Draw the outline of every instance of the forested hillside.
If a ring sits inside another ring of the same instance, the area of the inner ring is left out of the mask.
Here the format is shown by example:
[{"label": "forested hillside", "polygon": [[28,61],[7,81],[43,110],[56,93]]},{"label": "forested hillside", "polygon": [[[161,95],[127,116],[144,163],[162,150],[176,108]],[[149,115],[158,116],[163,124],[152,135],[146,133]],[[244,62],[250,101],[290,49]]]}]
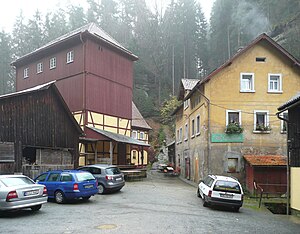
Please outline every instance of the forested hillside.
[{"label": "forested hillside", "polygon": [[157,8],[150,10],[144,0],[87,0],[89,8],[85,9],[77,6],[70,6],[66,9],[61,9],[42,15],[38,11],[28,19],[20,12],[10,33],[4,31],[0,32],[0,94],[8,93],[14,90],[14,72],[10,65],[13,60],[35,49],[57,37],[67,32],[90,22],[95,22],[113,37],[139,57],[135,65],[134,80],[134,100],[140,110],[145,117],[153,117],[158,116],[161,105],[173,95],[177,95],[178,87],[182,78],[203,78],[211,71],[234,54],[239,48],[244,46],[261,33],[265,32],[276,40],[296,57],[300,59],[300,0],[215,0],[209,23],[205,18],[199,2],[195,0],[170,0],[163,11]]}]

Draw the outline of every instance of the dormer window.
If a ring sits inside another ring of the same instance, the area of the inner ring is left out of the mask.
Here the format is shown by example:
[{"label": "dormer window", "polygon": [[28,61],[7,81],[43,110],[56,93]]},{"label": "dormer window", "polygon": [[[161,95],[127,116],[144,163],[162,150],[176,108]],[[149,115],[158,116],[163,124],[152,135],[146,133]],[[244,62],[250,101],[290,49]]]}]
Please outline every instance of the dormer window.
[{"label": "dormer window", "polygon": [[74,61],[74,51],[69,51],[67,54],[67,63],[70,63]]}]

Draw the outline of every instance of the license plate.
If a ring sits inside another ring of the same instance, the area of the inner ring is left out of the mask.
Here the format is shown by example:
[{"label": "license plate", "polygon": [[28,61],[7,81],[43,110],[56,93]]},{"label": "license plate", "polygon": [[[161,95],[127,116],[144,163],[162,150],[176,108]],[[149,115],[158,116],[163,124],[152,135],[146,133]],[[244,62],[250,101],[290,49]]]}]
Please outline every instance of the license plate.
[{"label": "license plate", "polygon": [[122,180],[122,178],[116,178],[117,182],[118,181]]},{"label": "license plate", "polygon": [[231,194],[220,194],[220,197],[229,198],[233,198],[233,195]]},{"label": "license plate", "polygon": [[93,188],[93,185],[86,185],[83,187],[88,188]]},{"label": "license plate", "polygon": [[24,196],[28,196],[35,195],[39,194],[39,190],[34,190],[30,191],[24,192]]}]

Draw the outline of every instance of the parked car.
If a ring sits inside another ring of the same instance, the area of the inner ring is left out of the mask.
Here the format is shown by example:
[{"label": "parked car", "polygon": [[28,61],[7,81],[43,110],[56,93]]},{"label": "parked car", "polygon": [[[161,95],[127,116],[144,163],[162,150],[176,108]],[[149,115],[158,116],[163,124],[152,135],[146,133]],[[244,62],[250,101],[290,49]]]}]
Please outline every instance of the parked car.
[{"label": "parked car", "polygon": [[237,211],[239,210],[243,203],[243,192],[242,187],[238,180],[232,177],[221,176],[215,175],[208,175],[205,179],[200,181],[197,191],[197,196],[203,198],[203,206],[213,205],[217,206],[221,206],[230,207]]},{"label": "parked car", "polygon": [[48,171],[42,174],[35,178],[35,180],[38,184],[42,184],[46,186],[48,191],[48,198],[54,198],[57,203],[63,203],[67,200],[79,199],[88,200],[92,196],[98,193],[98,183],[94,176],[90,173],[82,171],[74,170],[55,170],[51,171]]},{"label": "parked car", "polygon": [[48,196],[47,195],[47,188],[43,185],[36,184],[33,180],[26,176],[22,175],[0,175],[0,210],[2,211],[22,209],[26,208],[30,208],[34,211],[38,211],[42,206],[42,204],[47,203]]},{"label": "parked car", "polygon": [[124,175],[117,166],[112,165],[100,164],[96,164],[94,165],[88,165],[78,168],[78,170],[88,171],[89,172],[93,174],[98,181],[98,192],[99,194],[103,194],[109,192],[117,191],[121,190],[125,183]]}]

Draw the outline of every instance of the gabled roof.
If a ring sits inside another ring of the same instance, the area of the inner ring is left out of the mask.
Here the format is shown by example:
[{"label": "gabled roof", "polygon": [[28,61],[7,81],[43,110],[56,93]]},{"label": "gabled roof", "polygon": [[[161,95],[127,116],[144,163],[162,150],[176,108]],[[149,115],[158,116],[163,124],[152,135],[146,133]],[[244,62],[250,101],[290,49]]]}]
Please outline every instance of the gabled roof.
[{"label": "gabled roof", "polygon": [[224,63],[219,67],[210,73],[208,76],[201,80],[185,98],[187,99],[190,97],[197,87],[207,82],[213,77],[221,71],[228,66],[232,64],[232,62],[258,43],[262,41],[265,41],[269,43],[272,47],[278,51],[285,57],[293,63],[296,67],[300,68],[300,62],[291,54],[266,34],[264,33],[260,35],[255,39],[247,46],[240,50],[231,58]]},{"label": "gabled roof", "polygon": [[180,100],[184,99],[184,97],[186,94],[186,92],[190,92],[200,81],[199,79],[181,79],[181,83],[179,89],[178,99]]},{"label": "gabled roof", "polygon": [[60,100],[62,105],[66,112],[69,118],[76,128],[78,132],[82,134],[83,136],[83,132],[82,130],[75,119],[64,100],[60,93],[55,84],[56,81],[53,81],[43,84],[27,89],[16,92],[3,95],[0,95],[0,100],[3,99],[10,98],[18,96],[25,95],[32,93],[37,92],[44,90],[46,90],[52,88]]},{"label": "gabled roof", "polygon": [[139,128],[147,130],[151,130],[152,129],[147,123],[143,117],[134,103],[132,101],[132,128]]},{"label": "gabled roof", "polygon": [[187,90],[192,90],[200,80],[198,79],[182,79],[181,81],[184,89]]},{"label": "gabled roof", "polygon": [[286,166],[287,164],[287,157],[282,155],[244,155],[244,158],[250,165],[255,166]]},{"label": "gabled roof", "polygon": [[74,30],[55,39],[46,44],[39,48],[19,58],[11,64],[16,65],[19,61],[38,53],[44,50],[55,46],[59,44],[77,36],[80,37],[80,35],[85,34],[83,33],[88,34],[105,43],[121,51],[130,56],[133,61],[137,60],[139,58],[124,47],[101,28],[94,23],[90,23]]},{"label": "gabled roof", "polygon": [[278,108],[278,111],[283,111],[292,107],[293,106],[298,104],[299,106],[300,104],[300,92],[284,104]]}]

